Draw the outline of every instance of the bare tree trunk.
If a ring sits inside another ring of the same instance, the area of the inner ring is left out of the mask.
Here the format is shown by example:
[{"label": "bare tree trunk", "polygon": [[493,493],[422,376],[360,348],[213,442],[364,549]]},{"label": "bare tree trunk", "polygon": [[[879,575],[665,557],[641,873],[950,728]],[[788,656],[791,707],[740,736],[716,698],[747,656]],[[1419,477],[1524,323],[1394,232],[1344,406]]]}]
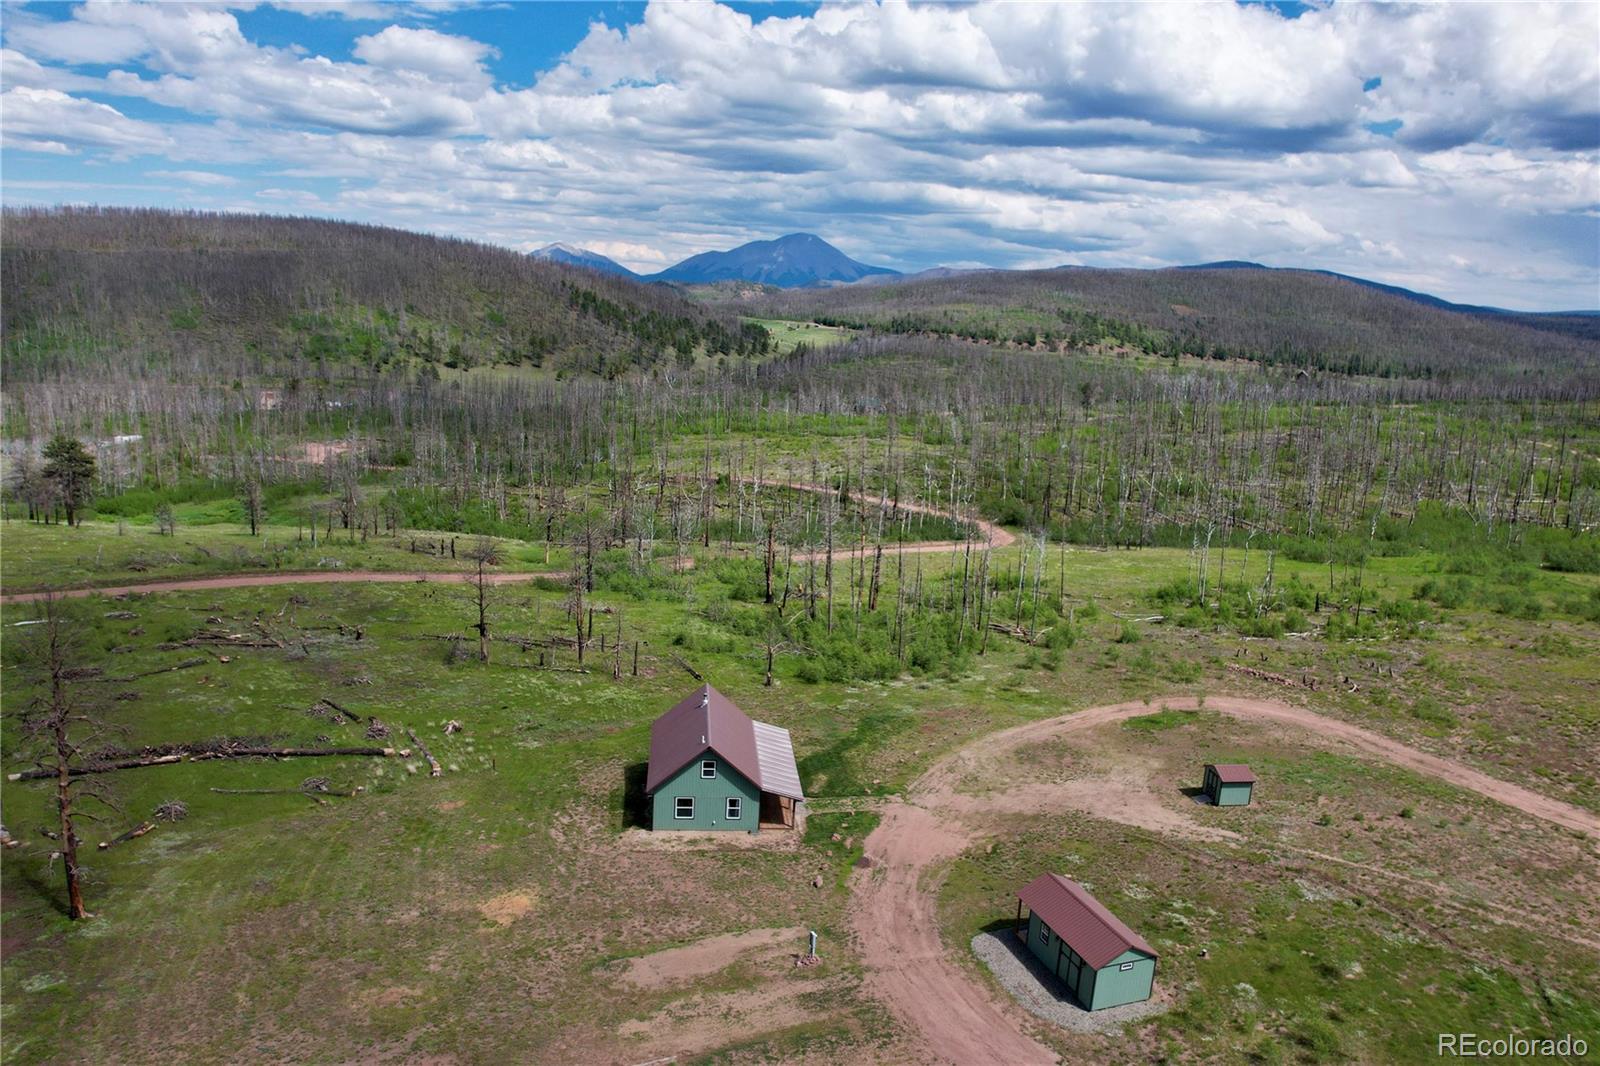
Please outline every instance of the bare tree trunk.
[{"label": "bare tree trunk", "polygon": [[69,762],[73,748],[68,739],[65,716],[59,716],[53,730],[57,753],[56,763],[57,777],[56,791],[59,816],[59,834],[68,898],[69,918],[79,920],[89,917],[82,897],[81,878],[77,857],[78,845],[73,818],[72,783]]}]

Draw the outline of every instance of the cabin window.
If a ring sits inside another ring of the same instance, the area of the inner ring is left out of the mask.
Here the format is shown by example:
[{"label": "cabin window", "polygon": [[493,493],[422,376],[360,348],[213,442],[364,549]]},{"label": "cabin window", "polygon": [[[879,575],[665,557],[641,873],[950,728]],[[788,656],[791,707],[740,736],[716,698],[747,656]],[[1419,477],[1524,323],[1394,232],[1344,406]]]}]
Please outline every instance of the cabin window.
[{"label": "cabin window", "polygon": [[1040,935],[1042,943],[1048,945],[1051,941],[1051,931],[1049,927],[1041,922],[1040,925]]},{"label": "cabin window", "polygon": [[737,820],[741,818],[742,814],[742,799],[738,797],[728,797],[726,801],[726,816],[728,820]]},{"label": "cabin window", "polygon": [[1133,969],[1136,963],[1129,961],[1131,962],[1124,962],[1118,966],[1119,971],[1129,971]]},{"label": "cabin window", "polygon": [[694,797],[678,797],[675,801],[675,819],[692,819],[695,814]]},{"label": "cabin window", "polygon": [[702,779],[715,779],[717,775],[717,767],[715,759],[706,759],[701,762],[700,771],[700,775]]}]

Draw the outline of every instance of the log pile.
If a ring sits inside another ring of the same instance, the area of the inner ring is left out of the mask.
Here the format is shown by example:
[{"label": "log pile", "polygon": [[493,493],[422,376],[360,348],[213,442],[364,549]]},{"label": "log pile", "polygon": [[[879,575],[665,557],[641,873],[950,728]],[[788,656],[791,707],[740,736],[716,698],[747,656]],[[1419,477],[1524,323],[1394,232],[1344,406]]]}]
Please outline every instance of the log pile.
[{"label": "log pile", "polygon": [[1305,673],[1298,679],[1282,674],[1264,670],[1238,663],[1230,663],[1228,668],[1249,677],[1286,687],[1304,688],[1312,690],[1316,690],[1316,677]]}]

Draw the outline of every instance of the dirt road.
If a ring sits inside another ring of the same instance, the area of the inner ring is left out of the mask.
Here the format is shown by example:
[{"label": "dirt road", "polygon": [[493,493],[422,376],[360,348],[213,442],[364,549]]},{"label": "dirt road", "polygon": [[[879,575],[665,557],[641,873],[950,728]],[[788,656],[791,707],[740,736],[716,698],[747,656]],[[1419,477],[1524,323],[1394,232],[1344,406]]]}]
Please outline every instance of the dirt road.
[{"label": "dirt road", "polygon": [[[97,595],[113,596],[173,591],[209,590],[282,585],[345,583],[461,582],[468,578],[466,572],[405,572],[352,570],[341,571],[283,572],[224,575],[200,578],[162,580],[124,585],[58,590],[57,594],[68,599]],[[976,517],[969,519],[979,533],[978,540],[998,549],[1016,542],[1014,535],[994,524]],[[963,542],[935,541],[885,547],[886,553],[923,554],[960,550]],[[564,581],[567,575],[546,573],[501,573],[491,575],[492,584],[506,584],[531,581],[541,577]],[[797,482],[766,481],[759,484],[820,493],[837,491],[828,487]],[[41,591],[0,595],[0,604],[7,605],[34,602],[47,595]],[[901,510],[950,518],[943,510],[922,504],[901,502]],[[836,549],[834,560],[844,560],[871,553],[874,549]],[[691,569],[694,564],[692,557],[670,560],[676,570]],[[795,555],[797,561],[823,558],[823,552]]]},{"label": "dirt road", "polygon": [[[869,865],[853,874],[850,919],[868,973],[868,988],[880,997],[920,1039],[926,1059],[964,1064],[1055,1063],[1056,1054],[1027,1035],[1025,1016],[1013,1004],[998,1001],[945,954],[938,932],[936,869],[972,845],[982,830],[961,820],[962,809],[992,812],[1005,807],[1003,792],[975,808],[961,797],[956,786],[970,772],[1015,748],[1148,713],[1156,706],[1194,710],[1199,702],[1187,697],[1102,706],[1006,730],[977,740],[935,764],[909,788],[905,797],[884,806],[880,823],[863,845]],[[1600,839],[1600,816],[1346,723],[1299,708],[1270,701],[1210,696],[1204,707],[1242,718],[1291,725],[1468,790],[1532,816]],[[1039,798],[1026,788],[1017,794],[1018,810],[1034,809]]]},{"label": "dirt road", "polygon": [[[911,502],[901,501],[898,505],[901,510],[967,522],[975,527],[978,534],[974,542],[975,546],[985,545],[994,548],[1002,548],[1013,544],[1016,539],[1014,535],[996,524],[977,517],[962,517],[933,506]],[[964,541],[931,541],[903,544],[885,545],[885,554],[933,554],[958,550],[964,546]],[[758,482],[753,479],[746,479],[747,484],[769,486],[807,492],[837,494],[838,490],[831,487],[801,482],[773,481]],[[875,548],[835,549],[834,560],[855,558],[875,552]],[[797,561],[824,558],[822,551],[795,555]],[[862,499],[861,493],[849,493],[853,498]],[[867,499],[870,503],[874,499],[868,495]]]}]

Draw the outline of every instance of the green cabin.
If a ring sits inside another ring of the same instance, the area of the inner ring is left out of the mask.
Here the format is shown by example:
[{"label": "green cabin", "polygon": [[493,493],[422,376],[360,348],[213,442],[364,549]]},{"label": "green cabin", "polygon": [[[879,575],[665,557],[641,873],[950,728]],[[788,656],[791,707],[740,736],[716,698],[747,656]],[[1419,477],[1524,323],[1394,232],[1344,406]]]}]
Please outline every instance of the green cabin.
[{"label": "green cabin", "polygon": [[1236,806],[1249,804],[1253,797],[1253,788],[1257,779],[1248,766],[1241,764],[1205,764],[1202,790],[1214,806]]},{"label": "green cabin", "polygon": [[1054,873],[1045,873],[1018,892],[1016,932],[1042,964],[1057,976],[1083,1008],[1094,1011],[1150,999],[1158,957],[1152,948],[1077,883]]},{"label": "green cabin", "polygon": [[753,833],[763,828],[794,828],[797,804],[804,800],[788,730],[752,720],[717,690],[706,684],[653,722],[646,791],[651,800],[653,830],[743,831]]}]

